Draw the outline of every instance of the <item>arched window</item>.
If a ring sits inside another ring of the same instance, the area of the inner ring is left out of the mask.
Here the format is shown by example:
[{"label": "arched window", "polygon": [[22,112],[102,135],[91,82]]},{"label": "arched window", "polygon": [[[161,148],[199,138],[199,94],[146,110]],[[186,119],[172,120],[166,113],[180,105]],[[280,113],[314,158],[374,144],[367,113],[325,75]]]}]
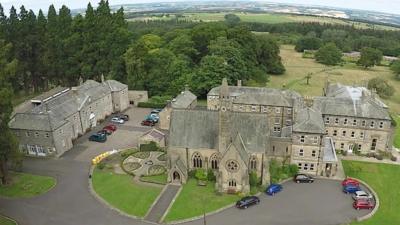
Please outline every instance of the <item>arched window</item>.
[{"label": "arched window", "polygon": [[235,180],[229,180],[228,184],[230,188],[231,187],[236,187],[236,185],[237,185]]},{"label": "arched window", "polygon": [[218,169],[218,159],[217,154],[213,154],[210,159],[211,164],[211,168],[215,170],[216,169]]},{"label": "arched window", "polygon": [[257,168],[257,160],[255,156],[252,156],[250,160],[250,170],[256,170]]},{"label": "arched window", "polygon": [[197,152],[195,154],[194,152],[192,159],[193,157],[193,167],[196,168],[202,168],[202,159],[201,155]]},{"label": "arched window", "polygon": [[226,165],[227,170],[230,172],[237,172],[239,169],[239,164],[234,160],[229,160]]}]

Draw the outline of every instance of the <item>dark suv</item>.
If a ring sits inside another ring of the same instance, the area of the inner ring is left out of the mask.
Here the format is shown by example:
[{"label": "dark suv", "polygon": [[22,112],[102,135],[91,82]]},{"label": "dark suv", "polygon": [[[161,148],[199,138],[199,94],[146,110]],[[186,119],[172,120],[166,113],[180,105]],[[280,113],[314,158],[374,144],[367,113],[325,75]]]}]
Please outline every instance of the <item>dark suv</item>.
[{"label": "dark suv", "polygon": [[297,183],[312,183],[314,182],[314,178],[309,175],[305,174],[296,174],[294,177],[294,181]]},{"label": "dark suv", "polygon": [[260,199],[256,196],[248,196],[241,199],[242,200],[237,201],[236,206],[236,207],[241,209],[245,209],[252,205],[257,204],[261,203],[260,202]]}]

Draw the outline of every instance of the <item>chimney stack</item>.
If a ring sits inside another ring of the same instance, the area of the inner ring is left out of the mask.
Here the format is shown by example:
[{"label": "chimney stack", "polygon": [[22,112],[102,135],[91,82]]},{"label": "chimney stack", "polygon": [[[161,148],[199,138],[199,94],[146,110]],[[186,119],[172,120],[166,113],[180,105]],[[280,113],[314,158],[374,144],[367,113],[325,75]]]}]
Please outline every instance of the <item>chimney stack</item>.
[{"label": "chimney stack", "polygon": [[83,79],[81,75],[79,78],[79,84],[77,85],[81,86],[83,83]]},{"label": "chimney stack", "polygon": [[242,80],[237,80],[237,86],[240,87],[242,86]]},{"label": "chimney stack", "polygon": [[186,83],[185,87],[185,91],[189,91],[189,87]]},{"label": "chimney stack", "polygon": [[101,74],[101,83],[104,83],[104,74]]}]

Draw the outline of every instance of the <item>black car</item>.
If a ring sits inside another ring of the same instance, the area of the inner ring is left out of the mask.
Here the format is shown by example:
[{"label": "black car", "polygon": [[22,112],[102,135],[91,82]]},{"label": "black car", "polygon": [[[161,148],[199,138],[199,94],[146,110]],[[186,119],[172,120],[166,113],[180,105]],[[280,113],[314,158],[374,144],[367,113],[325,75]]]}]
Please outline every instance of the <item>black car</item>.
[{"label": "black car", "polygon": [[294,176],[294,181],[297,183],[312,183],[314,182],[314,178],[309,175],[305,174],[298,174]]},{"label": "black car", "polygon": [[124,120],[125,121],[129,121],[129,115],[125,114],[122,114],[118,116],[120,118]]},{"label": "black car", "polygon": [[245,209],[252,205],[258,204],[260,203],[260,199],[256,196],[248,196],[241,199],[242,200],[237,201],[236,206],[238,208],[243,209],[243,208]]}]

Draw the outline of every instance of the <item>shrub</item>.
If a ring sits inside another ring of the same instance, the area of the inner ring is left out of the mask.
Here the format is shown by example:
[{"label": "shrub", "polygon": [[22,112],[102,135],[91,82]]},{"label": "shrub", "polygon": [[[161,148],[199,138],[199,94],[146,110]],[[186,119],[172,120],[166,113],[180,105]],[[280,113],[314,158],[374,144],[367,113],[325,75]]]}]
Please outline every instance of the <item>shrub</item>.
[{"label": "shrub", "polygon": [[299,169],[298,170],[298,166],[295,164],[290,164],[289,167],[289,176],[291,177],[297,174]]},{"label": "shrub", "polygon": [[97,168],[100,168],[98,169],[103,170],[105,168],[106,164],[103,162],[101,162],[97,164]]},{"label": "shrub", "polygon": [[138,107],[145,108],[164,108],[166,105],[166,103],[162,103],[146,102],[139,102],[138,105]]},{"label": "shrub", "polygon": [[341,150],[341,152],[343,156],[347,156],[348,152],[344,150]]},{"label": "shrub", "polygon": [[206,181],[207,179],[207,171],[206,171],[203,169],[197,169],[195,175],[196,179],[202,181]]},{"label": "shrub", "polygon": [[379,160],[383,160],[383,156],[380,154],[378,154],[374,157]]},{"label": "shrub", "polygon": [[373,78],[368,81],[368,89],[375,89],[378,95],[383,98],[387,98],[393,95],[395,91],[394,87],[389,84],[388,81],[382,78],[378,77],[374,78]]},{"label": "shrub", "polygon": [[154,141],[149,142],[151,143],[145,144],[141,144],[140,147],[140,151],[160,151],[160,149]]},{"label": "shrub", "polygon": [[207,174],[207,179],[208,181],[212,181],[212,182],[216,181],[216,177],[213,170],[212,169],[208,169]]},{"label": "shrub", "polygon": [[366,154],[366,157],[375,157],[375,153],[370,152]]},{"label": "shrub", "polygon": [[190,170],[188,173],[188,177],[191,178],[197,178],[195,177],[196,173],[196,169],[192,169],[194,170]]},{"label": "shrub", "polygon": [[251,187],[255,187],[258,186],[259,182],[259,180],[257,176],[257,173],[255,171],[251,171],[249,175],[249,183]]},{"label": "shrub", "polygon": [[137,149],[129,149],[122,151],[120,154],[123,159],[127,158],[128,157],[138,151]]}]

